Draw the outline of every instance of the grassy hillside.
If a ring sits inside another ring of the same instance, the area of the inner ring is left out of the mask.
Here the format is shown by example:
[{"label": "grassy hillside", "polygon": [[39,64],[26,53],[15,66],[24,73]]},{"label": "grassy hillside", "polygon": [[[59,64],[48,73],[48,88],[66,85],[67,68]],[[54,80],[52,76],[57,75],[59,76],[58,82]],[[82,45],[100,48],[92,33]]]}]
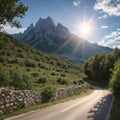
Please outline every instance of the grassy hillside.
[{"label": "grassy hillside", "polygon": [[[80,67],[81,66],[74,65],[66,61],[54,56],[46,54],[35,49],[24,44],[20,42],[8,35],[4,35],[0,34],[0,68],[4,68],[6,70],[10,70],[14,71],[18,70],[23,73],[27,74],[30,78],[30,79],[33,83],[33,90],[40,90],[44,87],[49,85],[57,88],[60,87],[67,87],[75,84],[77,82],[74,82],[80,80],[81,77],[84,77],[84,75]],[[63,83],[58,81],[62,79]],[[38,82],[39,80],[39,84]],[[44,82],[41,82],[42,81]]]}]

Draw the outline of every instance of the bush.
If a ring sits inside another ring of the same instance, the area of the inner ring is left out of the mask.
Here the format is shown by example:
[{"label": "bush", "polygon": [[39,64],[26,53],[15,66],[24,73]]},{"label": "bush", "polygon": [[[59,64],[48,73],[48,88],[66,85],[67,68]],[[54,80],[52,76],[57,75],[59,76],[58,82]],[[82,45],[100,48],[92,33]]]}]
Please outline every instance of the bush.
[{"label": "bush", "polygon": [[32,73],[31,75],[34,77],[38,77],[40,75],[37,73]]},{"label": "bush", "polygon": [[52,61],[48,62],[52,65],[54,65],[54,62]]},{"label": "bush", "polygon": [[54,100],[55,90],[55,88],[51,87],[47,87],[43,89],[41,93],[42,97],[42,103],[44,103]]},{"label": "bush", "polygon": [[17,53],[17,57],[22,58],[24,58],[24,54],[23,53],[19,53],[18,55]]},{"label": "bush", "polygon": [[46,78],[42,77],[38,79],[38,83],[46,83],[47,82]]},{"label": "bush", "polygon": [[61,74],[61,77],[65,77],[66,75],[65,74]]},{"label": "bush", "polygon": [[9,85],[9,79],[8,74],[6,70],[2,68],[0,68],[0,87],[4,87],[8,85]]},{"label": "bush", "polygon": [[65,85],[66,84],[67,86],[68,82],[64,79],[62,78],[58,78],[57,81],[59,84]]},{"label": "bush", "polygon": [[0,63],[4,63],[5,61],[5,59],[4,58],[0,56]]},{"label": "bush", "polygon": [[79,86],[81,84],[84,84],[86,82],[82,79],[81,78],[78,82]]},{"label": "bush", "polygon": [[36,67],[35,63],[33,62],[27,61],[23,64],[25,64],[25,67]]},{"label": "bush", "polygon": [[22,75],[22,79],[21,82],[22,80],[21,84],[20,89],[30,89],[28,90],[32,89],[33,84],[32,83],[30,80],[29,76],[25,74]]},{"label": "bush", "polygon": [[115,93],[119,93],[120,91],[120,59],[119,61],[115,63],[115,66],[112,72],[112,76],[110,80],[110,87],[113,91]]},{"label": "bush", "polygon": [[10,86],[12,86],[16,89],[14,90],[18,89],[16,90],[22,89],[20,90],[27,89],[31,89],[32,87],[32,82],[30,80],[29,76],[23,73],[22,75],[20,71],[10,70],[10,77],[11,81]]},{"label": "bush", "polygon": [[54,76],[57,74],[53,72],[52,71],[51,75]]},{"label": "bush", "polygon": [[73,84],[76,85],[77,85],[77,81],[73,81]]}]

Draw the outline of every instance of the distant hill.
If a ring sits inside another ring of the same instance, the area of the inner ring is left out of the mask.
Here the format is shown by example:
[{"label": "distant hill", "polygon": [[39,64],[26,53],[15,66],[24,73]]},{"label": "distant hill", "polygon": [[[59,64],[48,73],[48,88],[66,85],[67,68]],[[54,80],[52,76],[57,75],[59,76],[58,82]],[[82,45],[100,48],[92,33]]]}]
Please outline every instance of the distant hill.
[{"label": "distant hill", "polygon": [[[73,85],[73,81],[77,81],[81,79],[80,78],[84,77],[84,75],[80,67],[80,66],[75,65],[56,56],[46,54],[27,45],[26,45],[12,37],[8,35],[1,36],[1,33],[0,35],[0,68],[5,68],[5,70],[19,70],[19,71],[27,74],[33,82],[34,85],[33,90],[40,90],[44,87],[48,86],[49,85],[56,87],[56,88],[61,87],[67,87]],[[62,81],[57,81],[58,79]],[[59,83],[60,82],[62,83]]]},{"label": "distant hill", "polygon": [[35,48],[43,51],[49,53],[63,55],[61,56],[66,57],[73,61],[78,62],[82,62],[93,55],[94,54],[98,52],[110,52],[113,50],[107,47],[100,46],[96,44],[91,43],[71,33],[66,27],[59,23],[56,26],[55,24],[51,17],[48,17],[45,19],[40,18],[36,24],[35,23],[35,27],[32,23],[24,32],[25,33],[14,34],[12,35],[13,37],[18,39],[26,43]]}]

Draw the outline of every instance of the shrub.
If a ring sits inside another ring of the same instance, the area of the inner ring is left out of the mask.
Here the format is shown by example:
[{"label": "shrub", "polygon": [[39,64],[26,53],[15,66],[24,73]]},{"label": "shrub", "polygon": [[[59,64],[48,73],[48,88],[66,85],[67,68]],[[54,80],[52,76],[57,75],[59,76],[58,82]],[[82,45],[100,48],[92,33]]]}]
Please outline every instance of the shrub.
[{"label": "shrub", "polygon": [[36,61],[40,61],[40,59],[36,57],[35,60]]},{"label": "shrub", "polygon": [[53,76],[57,75],[53,72],[50,74]]},{"label": "shrub", "polygon": [[66,84],[67,86],[68,82],[64,79],[62,78],[58,78],[57,81],[59,84],[65,85]]},{"label": "shrub", "polygon": [[4,58],[0,56],[0,62],[3,63],[5,62],[5,59]]},{"label": "shrub", "polygon": [[25,67],[36,67],[35,63],[30,61],[27,61],[23,64],[25,64]]},{"label": "shrub", "polygon": [[18,48],[17,51],[18,52],[22,52],[22,49]]},{"label": "shrub", "polygon": [[73,81],[73,84],[76,85],[77,85],[77,81]]},{"label": "shrub", "polygon": [[52,65],[54,65],[54,62],[52,61],[48,62]]},{"label": "shrub", "polygon": [[11,81],[10,86],[12,86],[16,89],[14,90],[18,89],[16,90],[20,89],[22,90],[25,89],[31,89],[32,87],[32,82],[30,80],[29,76],[25,74],[21,74],[21,72],[20,71],[10,70],[10,77]]},{"label": "shrub", "polygon": [[56,71],[58,72],[62,72],[62,70],[57,69]]},{"label": "shrub", "polygon": [[86,82],[82,79],[81,79],[77,82],[80,84],[78,85],[83,84]]},{"label": "shrub", "polygon": [[110,81],[110,87],[113,91],[115,93],[119,93],[120,91],[120,59],[119,61],[115,63],[115,66],[112,72],[112,75]]},{"label": "shrub", "polygon": [[38,79],[38,83],[46,83],[47,82],[46,78],[42,77]]},{"label": "shrub", "polygon": [[23,53],[19,53],[18,55],[17,53],[17,57],[22,58],[24,58],[24,54]]},{"label": "shrub", "polygon": [[9,80],[7,71],[5,69],[1,68],[0,69],[0,86],[3,87],[8,85],[9,84]]},{"label": "shrub", "polygon": [[20,87],[19,85],[20,89],[30,89],[28,90],[32,89],[33,84],[32,83],[30,80],[30,77],[28,75],[24,74],[23,73],[22,78],[21,82],[22,82]]},{"label": "shrub", "polygon": [[45,66],[39,63],[38,62],[38,67],[44,69],[45,69]]},{"label": "shrub", "polygon": [[61,74],[61,77],[65,77],[66,75],[65,74]]},{"label": "shrub", "polygon": [[48,102],[52,100],[54,100],[55,90],[55,88],[51,87],[47,87],[43,89],[41,93],[42,97],[42,103],[44,103]]},{"label": "shrub", "polygon": [[27,72],[31,71],[28,67],[26,70]]},{"label": "shrub", "polygon": [[37,73],[32,73],[31,75],[34,77],[38,77],[40,75]]}]

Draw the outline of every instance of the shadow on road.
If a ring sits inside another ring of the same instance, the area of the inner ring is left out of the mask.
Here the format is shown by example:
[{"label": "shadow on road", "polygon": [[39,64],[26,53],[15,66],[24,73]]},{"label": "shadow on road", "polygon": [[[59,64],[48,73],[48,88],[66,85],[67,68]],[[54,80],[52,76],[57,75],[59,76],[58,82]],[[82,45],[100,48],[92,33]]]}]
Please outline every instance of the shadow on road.
[{"label": "shadow on road", "polygon": [[99,102],[97,102],[94,106],[88,113],[88,118],[90,118],[94,120],[105,120],[108,113],[109,106],[112,99],[112,95],[110,94],[107,95],[101,98]]}]

